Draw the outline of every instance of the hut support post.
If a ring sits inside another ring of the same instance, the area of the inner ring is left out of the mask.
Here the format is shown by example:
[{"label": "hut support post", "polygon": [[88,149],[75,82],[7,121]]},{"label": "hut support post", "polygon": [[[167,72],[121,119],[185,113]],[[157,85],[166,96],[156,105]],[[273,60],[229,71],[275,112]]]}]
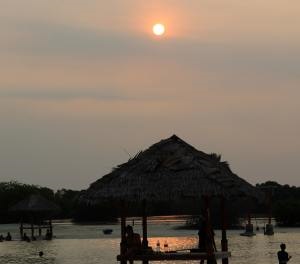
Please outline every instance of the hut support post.
[{"label": "hut support post", "polygon": [[272,190],[269,190],[268,197],[269,195],[268,199],[269,197],[269,213],[268,224],[271,225],[272,221]]},{"label": "hut support post", "polygon": [[34,221],[32,216],[31,219],[31,238],[34,238],[34,222],[33,224]]},{"label": "hut support post", "polygon": [[[147,204],[145,198],[142,202],[142,223],[143,235],[142,246],[144,251],[146,251],[148,248],[147,230],[147,212],[146,208]],[[149,263],[148,260],[143,260],[143,264],[147,264]]]},{"label": "hut support post", "polygon": [[51,235],[51,239],[53,236],[53,230],[52,221],[50,218],[49,223],[49,230]]},{"label": "hut support post", "polygon": [[215,245],[214,244],[214,238],[212,232],[212,227],[210,215],[210,197],[206,195],[205,197],[204,195],[205,207],[205,214],[206,232],[207,236],[206,241],[206,248],[207,260],[207,264],[215,264],[217,263],[215,258],[213,254]]},{"label": "hut support post", "polygon": [[21,219],[20,226],[20,235],[22,241],[23,239],[23,219]]},{"label": "hut support post", "polygon": [[[120,251],[120,255],[123,256],[126,254],[126,224],[125,207],[125,203],[123,200],[121,203],[121,236]],[[126,264],[127,261],[122,259],[121,264]]]},{"label": "hut support post", "polygon": [[39,222],[38,230],[39,234],[39,237],[43,236],[42,235],[41,222],[40,220]]},{"label": "hut support post", "polygon": [[[221,219],[222,231],[221,248],[223,252],[227,252],[228,250],[228,243],[226,231],[227,225],[227,221],[226,206],[226,202],[224,197],[221,197]],[[223,260],[222,258],[222,264],[228,264],[229,262],[228,258],[224,258]]]}]

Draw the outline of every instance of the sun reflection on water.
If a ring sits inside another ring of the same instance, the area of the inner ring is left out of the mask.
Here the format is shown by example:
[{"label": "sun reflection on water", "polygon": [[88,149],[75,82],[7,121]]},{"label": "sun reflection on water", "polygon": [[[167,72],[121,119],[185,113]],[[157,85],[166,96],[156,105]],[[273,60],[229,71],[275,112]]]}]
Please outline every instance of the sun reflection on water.
[{"label": "sun reflection on water", "polygon": [[[197,242],[198,242],[196,237],[154,237],[148,239],[149,245],[149,247],[150,245],[155,252],[156,250],[158,240],[160,243],[160,250],[163,251],[175,251],[189,249],[194,248],[197,246]],[[165,242],[167,243],[168,247],[164,247]]]}]

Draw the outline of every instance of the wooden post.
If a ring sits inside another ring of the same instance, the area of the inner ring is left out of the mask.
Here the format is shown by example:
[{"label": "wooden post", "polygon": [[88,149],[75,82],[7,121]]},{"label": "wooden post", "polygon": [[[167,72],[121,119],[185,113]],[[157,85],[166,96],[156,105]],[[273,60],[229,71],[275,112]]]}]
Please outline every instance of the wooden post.
[{"label": "wooden post", "polygon": [[22,241],[23,239],[23,219],[21,219],[20,226],[20,235]]},{"label": "wooden post", "polygon": [[38,227],[39,237],[43,236],[42,235],[41,222],[41,220],[39,220],[39,225]]},{"label": "wooden post", "polygon": [[[146,208],[147,204],[145,198],[142,202],[142,222],[143,236],[142,245],[144,251],[145,249],[145,252],[148,248],[147,230],[147,212]],[[148,264],[149,262],[147,260],[143,260],[143,264]]]},{"label": "wooden post", "polygon": [[[226,231],[227,225],[227,221],[226,206],[226,202],[224,197],[222,195],[221,200],[221,218],[222,232],[221,247],[223,252],[227,252],[228,250],[228,243]],[[229,262],[228,258],[224,258],[226,259],[222,259],[222,264],[228,264]]]},{"label": "wooden post", "polygon": [[272,221],[272,189],[270,189],[268,194],[269,198],[268,196],[269,200],[269,213],[268,224],[271,225]]},{"label": "wooden post", "polygon": [[211,223],[210,212],[210,198],[209,196],[205,196],[204,198],[205,204],[205,213],[206,231],[207,235],[206,240],[206,244],[207,262],[209,264],[215,264],[217,263],[215,258],[213,254],[214,254],[214,247],[215,247],[213,231]]},{"label": "wooden post", "polygon": [[53,230],[52,221],[50,218],[49,223],[49,229],[51,236],[51,240],[53,237]]},{"label": "wooden post", "polygon": [[[121,238],[120,249],[120,253],[121,257],[125,255],[126,253],[126,224],[125,207],[125,203],[123,200],[121,203]],[[126,264],[127,261],[125,260],[121,260],[120,264]]]},{"label": "wooden post", "polygon": [[210,259],[212,254],[210,242],[209,236],[210,232],[209,225],[209,200],[208,196],[204,196],[204,214],[205,220],[206,238],[205,245],[207,257],[207,264],[209,264],[211,263]]},{"label": "wooden post", "polygon": [[147,220],[146,205],[146,201],[145,198],[142,202],[142,223],[143,235],[143,239],[142,243],[143,249],[147,249],[148,248],[147,231]]},{"label": "wooden post", "polygon": [[251,215],[249,211],[248,216],[248,223],[250,226],[251,222]]},{"label": "wooden post", "polygon": [[31,217],[31,237],[33,240],[34,236],[34,226],[33,222],[33,220],[34,222],[33,217]]}]

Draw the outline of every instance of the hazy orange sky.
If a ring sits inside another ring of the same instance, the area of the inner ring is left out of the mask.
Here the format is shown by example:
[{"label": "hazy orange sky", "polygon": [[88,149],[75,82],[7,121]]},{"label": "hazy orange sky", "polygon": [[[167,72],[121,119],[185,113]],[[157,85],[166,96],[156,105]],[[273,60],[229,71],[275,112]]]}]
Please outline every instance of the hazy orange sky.
[{"label": "hazy orange sky", "polygon": [[[176,134],[202,151],[221,153],[224,160],[228,160],[234,172],[252,183],[271,180],[300,186],[299,168],[300,130],[300,0],[253,0],[249,1],[233,0],[164,0],[160,1],[122,0],[101,1],[63,0],[1,0],[0,8],[0,180],[15,180],[58,188],[85,188],[92,182],[111,170],[115,165],[127,161],[128,153],[132,155],[161,139]],[[157,38],[151,34],[151,26],[157,22],[164,23],[167,31],[165,37]]]}]

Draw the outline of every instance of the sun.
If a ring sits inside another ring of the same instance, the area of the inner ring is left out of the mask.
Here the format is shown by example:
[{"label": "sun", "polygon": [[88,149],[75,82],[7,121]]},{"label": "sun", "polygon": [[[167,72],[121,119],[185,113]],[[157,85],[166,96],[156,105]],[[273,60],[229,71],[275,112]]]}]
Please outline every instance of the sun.
[{"label": "sun", "polygon": [[160,36],[164,35],[165,31],[165,26],[162,24],[158,23],[154,25],[153,24],[152,30],[154,35],[159,36]]}]

